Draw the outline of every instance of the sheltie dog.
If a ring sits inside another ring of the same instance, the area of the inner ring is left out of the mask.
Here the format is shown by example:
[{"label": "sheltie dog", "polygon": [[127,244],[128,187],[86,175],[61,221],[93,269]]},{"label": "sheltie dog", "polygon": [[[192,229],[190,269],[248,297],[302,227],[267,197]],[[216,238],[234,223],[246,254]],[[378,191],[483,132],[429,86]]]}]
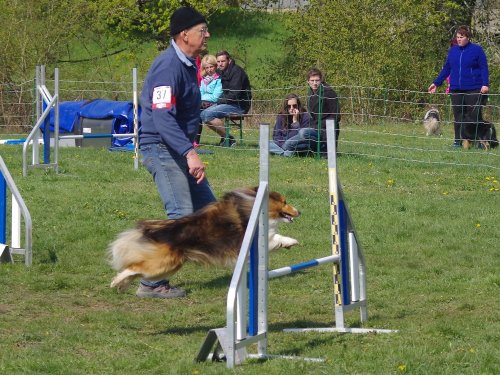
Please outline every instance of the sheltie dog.
[{"label": "sheltie dog", "polygon": [[425,116],[424,114],[423,124],[426,131],[426,136],[435,135],[441,135],[440,120],[439,112],[436,108],[432,107],[426,112]]},{"label": "sheltie dog", "polygon": [[495,127],[492,123],[485,121],[478,123],[471,123],[465,124],[462,128],[462,146],[464,149],[468,149],[475,145],[479,148],[487,150],[498,147],[499,143],[497,136]]},{"label": "sheltie dog", "polygon": [[[214,265],[226,266],[233,265],[238,255],[256,196],[257,188],[245,188],[226,193],[221,200],[210,204],[192,214],[176,220],[144,220],[137,223],[136,227],[119,234],[116,240],[110,244],[108,251],[111,266],[119,272],[113,279],[110,286],[115,287],[121,292],[125,290],[133,280],[139,277],[151,280],[160,280],[169,278],[177,272],[187,260],[206,265]],[[300,215],[298,210],[287,202],[279,192],[269,192],[269,250],[288,248],[298,244],[298,240],[277,234],[278,222],[291,222]]]}]

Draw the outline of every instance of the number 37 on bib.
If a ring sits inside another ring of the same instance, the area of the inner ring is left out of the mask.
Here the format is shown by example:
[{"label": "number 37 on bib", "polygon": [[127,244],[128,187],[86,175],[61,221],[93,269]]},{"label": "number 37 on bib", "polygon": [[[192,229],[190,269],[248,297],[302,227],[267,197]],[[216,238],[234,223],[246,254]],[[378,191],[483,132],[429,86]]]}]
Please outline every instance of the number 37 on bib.
[{"label": "number 37 on bib", "polygon": [[153,92],[152,101],[152,109],[164,109],[164,108],[168,109],[175,105],[175,98],[172,94],[171,86],[159,86],[154,88]]}]

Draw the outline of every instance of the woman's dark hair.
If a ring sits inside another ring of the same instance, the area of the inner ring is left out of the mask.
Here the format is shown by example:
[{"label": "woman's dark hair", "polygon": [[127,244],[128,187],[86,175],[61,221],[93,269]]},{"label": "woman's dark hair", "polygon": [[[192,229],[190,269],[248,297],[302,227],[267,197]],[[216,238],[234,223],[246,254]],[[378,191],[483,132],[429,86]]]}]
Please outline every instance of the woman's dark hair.
[{"label": "woman's dark hair", "polygon": [[302,104],[300,100],[299,96],[293,93],[289,93],[285,98],[283,102],[282,107],[279,113],[279,114],[283,119],[286,126],[289,126],[292,122],[292,115],[289,114],[288,109],[288,101],[291,99],[296,99],[297,103],[297,106],[299,110],[298,119],[299,123],[301,121],[303,113],[307,112],[305,108]]}]

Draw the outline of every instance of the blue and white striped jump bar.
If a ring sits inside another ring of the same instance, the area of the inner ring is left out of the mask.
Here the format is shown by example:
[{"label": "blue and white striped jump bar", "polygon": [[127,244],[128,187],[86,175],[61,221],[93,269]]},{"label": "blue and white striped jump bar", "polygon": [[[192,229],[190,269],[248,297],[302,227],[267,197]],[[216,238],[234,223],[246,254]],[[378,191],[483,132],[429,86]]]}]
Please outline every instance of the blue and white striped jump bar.
[{"label": "blue and white striped jump bar", "polygon": [[[59,139],[74,139],[107,138],[130,138],[134,136],[134,133],[119,133],[121,134],[115,133],[117,134],[91,134],[71,135],[67,135],[59,136]],[[12,145],[23,144],[25,141],[25,139],[7,139],[3,140],[0,140],[0,145],[3,144]]]},{"label": "blue and white striped jump bar", "polygon": [[3,144],[11,145],[22,144],[25,142],[25,139],[8,139],[4,140],[0,140],[0,145]]},{"label": "blue and white striped jump bar", "polygon": [[107,134],[92,134],[88,133],[90,134],[70,135],[59,136],[59,139],[78,139],[97,138],[129,138],[134,136],[134,134],[133,133]]},{"label": "blue and white striped jump bar", "polygon": [[309,268],[324,264],[330,263],[334,263],[339,261],[339,255],[332,255],[326,257],[314,259],[309,261],[304,262],[289,266],[283,267],[278,269],[272,270],[268,272],[268,279],[271,279]]}]

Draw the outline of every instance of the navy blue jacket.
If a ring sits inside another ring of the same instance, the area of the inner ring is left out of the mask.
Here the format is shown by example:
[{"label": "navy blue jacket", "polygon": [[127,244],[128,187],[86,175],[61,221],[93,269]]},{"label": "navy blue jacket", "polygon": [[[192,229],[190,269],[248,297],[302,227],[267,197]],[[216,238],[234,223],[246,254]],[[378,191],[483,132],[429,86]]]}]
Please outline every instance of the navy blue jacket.
[{"label": "navy blue jacket", "polygon": [[139,140],[139,145],[162,143],[180,155],[185,155],[193,148],[192,144],[196,136],[199,123],[199,111],[201,103],[201,98],[197,76],[197,68],[194,60],[187,57],[172,40],[171,46],[155,59],[145,79],[140,99],[141,107],[141,129]]},{"label": "navy blue jacket", "polygon": [[489,86],[489,76],[487,60],[486,56],[483,50],[479,45],[470,42],[463,47],[457,45],[453,46],[449,49],[447,58],[443,67],[437,78],[433,81],[435,85],[440,86],[445,79],[450,75],[450,90],[475,90],[479,89],[483,86]]}]

